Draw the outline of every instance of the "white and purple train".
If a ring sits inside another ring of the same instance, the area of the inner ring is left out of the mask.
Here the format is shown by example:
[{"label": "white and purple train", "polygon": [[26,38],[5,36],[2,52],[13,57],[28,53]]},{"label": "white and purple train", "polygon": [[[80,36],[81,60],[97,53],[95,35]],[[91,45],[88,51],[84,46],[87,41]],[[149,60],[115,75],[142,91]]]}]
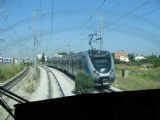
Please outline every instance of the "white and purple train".
[{"label": "white and purple train", "polygon": [[113,58],[110,52],[106,51],[94,50],[90,50],[88,51],[82,52],[70,55],[67,55],[62,57],[49,59],[47,63],[48,65],[49,66],[57,68],[67,72],[72,75],[75,76],[79,70],[81,70],[93,77],[95,82],[95,86],[100,85],[106,85],[110,87],[110,86],[114,81],[115,77],[115,73],[114,62]]}]

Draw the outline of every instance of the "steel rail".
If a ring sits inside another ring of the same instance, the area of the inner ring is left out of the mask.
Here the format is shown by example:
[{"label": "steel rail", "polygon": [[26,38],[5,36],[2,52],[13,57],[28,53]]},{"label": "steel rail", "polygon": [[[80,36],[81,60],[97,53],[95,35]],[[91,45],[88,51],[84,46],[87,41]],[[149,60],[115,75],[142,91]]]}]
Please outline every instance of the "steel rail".
[{"label": "steel rail", "polygon": [[[51,70],[44,66],[42,66],[46,71],[51,73],[55,79],[57,83],[59,88],[62,95],[62,97],[66,97],[65,96],[64,92],[57,78],[53,72]],[[49,76],[49,73],[48,74]]]},{"label": "steel rail", "polygon": [[0,84],[0,86],[8,90],[12,88],[14,86],[20,81],[21,81],[24,76],[28,73],[29,69],[30,68],[25,68],[24,70],[19,73],[8,80],[4,83],[3,82],[1,86]]}]

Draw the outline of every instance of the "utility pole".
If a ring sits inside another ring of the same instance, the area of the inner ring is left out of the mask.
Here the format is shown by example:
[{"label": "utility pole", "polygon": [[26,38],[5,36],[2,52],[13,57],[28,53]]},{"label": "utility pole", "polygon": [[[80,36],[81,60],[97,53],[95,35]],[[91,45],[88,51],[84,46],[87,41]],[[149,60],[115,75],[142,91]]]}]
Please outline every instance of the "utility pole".
[{"label": "utility pole", "polygon": [[101,18],[100,27],[100,39],[101,37],[100,42],[100,50],[103,50],[103,18],[102,14],[100,14]]},{"label": "utility pole", "polygon": [[[4,16],[4,19],[7,19],[8,15],[8,11],[6,10],[0,10],[0,13],[6,13],[6,16]],[[5,42],[5,39],[2,39],[1,37],[0,42],[0,43],[3,42]],[[1,31],[3,31],[2,29]],[[1,52],[0,54],[1,56]]]},{"label": "utility pole", "polygon": [[33,38],[33,43],[34,49],[33,53],[34,51],[33,57],[34,55],[33,59],[34,57],[34,80],[37,80],[37,55],[38,41],[36,34],[36,27],[35,23],[37,15],[37,12],[41,12],[43,10],[33,10],[32,13],[32,24]]},{"label": "utility pole", "polygon": [[[0,43],[5,41],[5,39],[0,39]],[[0,54],[1,56],[1,51]]]},{"label": "utility pole", "polygon": [[69,56],[71,54],[70,43],[70,38],[69,41]]},{"label": "utility pole", "polygon": [[100,15],[100,38],[99,38],[95,40],[100,40],[100,50],[103,50],[103,13],[95,13],[96,15]]},{"label": "utility pole", "polygon": [[[4,39],[0,39],[0,43],[6,41]],[[1,51],[0,54],[1,56]]]},{"label": "utility pole", "polygon": [[15,64],[15,57],[13,55],[13,63],[12,64],[13,70],[14,72]]},{"label": "utility pole", "polygon": [[35,20],[36,14],[35,16],[36,12],[35,14],[36,11],[32,11],[32,25],[33,39],[33,44],[34,48],[33,46],[34,51],[33,52],[34,66],[34,80],[36,80],[37,73],[36,66],[37,62],[36,61],[36,44],[37,42],[36,37],[35,24]]}]

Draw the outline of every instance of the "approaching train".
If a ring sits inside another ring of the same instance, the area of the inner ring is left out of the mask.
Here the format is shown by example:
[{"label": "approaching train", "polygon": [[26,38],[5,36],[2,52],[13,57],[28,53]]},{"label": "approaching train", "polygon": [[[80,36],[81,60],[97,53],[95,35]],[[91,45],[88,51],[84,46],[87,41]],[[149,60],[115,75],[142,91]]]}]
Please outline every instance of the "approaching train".
[{"label": "approaching train", "polygon": [[114,82],[115,76],[115,72],[114,61],[112,56],[110,52],[106,51],[94,50],[91,50],[87,51],[74,54],[64,56],[60,57],[56,57],[51,59],[48,59],[47,62],[48,66],[54,67],[62,70],[65,71],[74,76],[79,72],[77,71],[83,71],[89,75],[93,77],[95,83],[95,87],[96,86],[102,85],[109,86]]}]

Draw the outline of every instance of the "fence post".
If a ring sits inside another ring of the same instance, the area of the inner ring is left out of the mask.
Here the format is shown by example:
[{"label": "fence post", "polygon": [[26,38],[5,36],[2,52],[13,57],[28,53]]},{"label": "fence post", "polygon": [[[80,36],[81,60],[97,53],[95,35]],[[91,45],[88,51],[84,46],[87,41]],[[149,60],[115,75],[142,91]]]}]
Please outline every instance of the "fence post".
[{"label": "fence post", "polygon": [[128,76],[128,70],[122,69],[122,77],[124,78]]}]

